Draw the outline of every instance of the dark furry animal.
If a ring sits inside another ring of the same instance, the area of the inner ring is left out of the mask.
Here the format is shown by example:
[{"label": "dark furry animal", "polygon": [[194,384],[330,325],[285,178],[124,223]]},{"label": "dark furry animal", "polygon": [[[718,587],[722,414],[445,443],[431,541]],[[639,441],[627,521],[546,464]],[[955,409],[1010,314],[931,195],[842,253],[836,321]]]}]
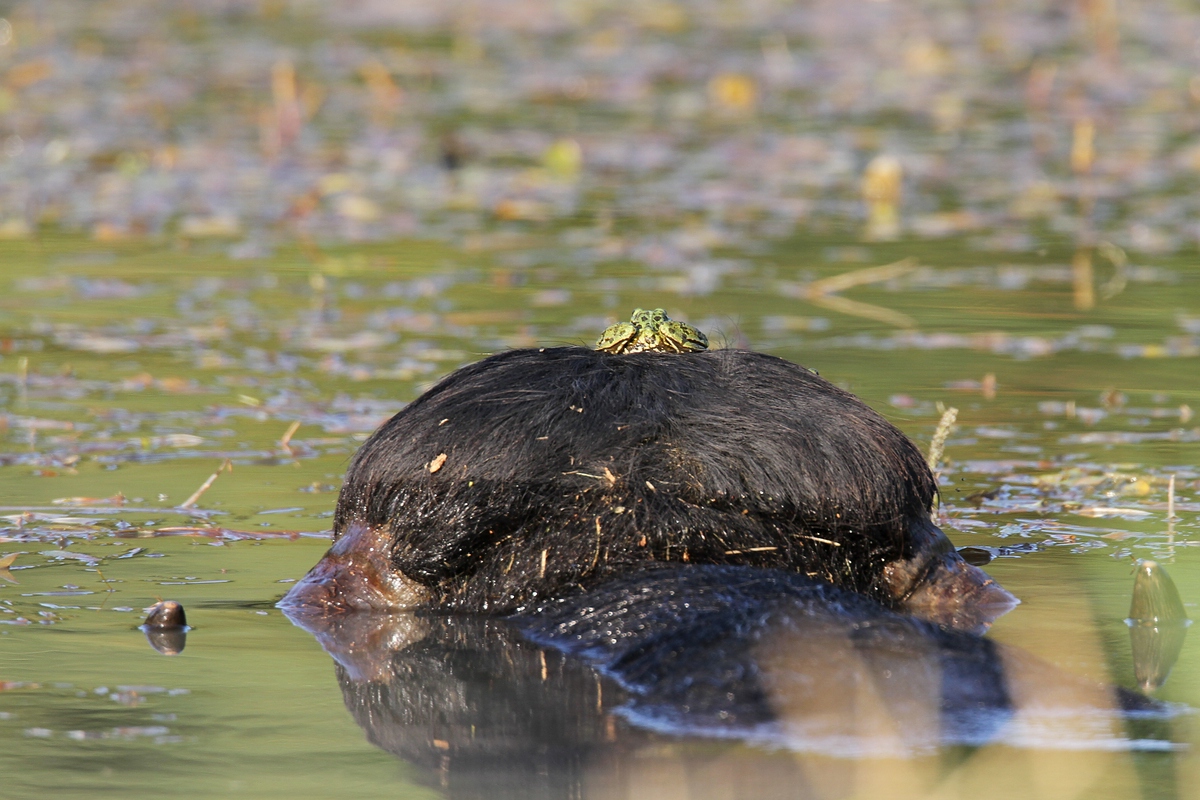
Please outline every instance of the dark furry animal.
[{"label": "dark furry animal", "polygon": [[1166,709],[1137,695],[1079,681],[973,633],[1011,605],[1013,597],[959,557],[928,516],[936,486],[920,452],[904,435],[857,399],[800,366],[753,352],[607,354],[577,347],[505,352],[454,372],[380,428],[355,455],[339,498],[332,549],[279,604],[293,621],[312,632],[335,659],[347,706],[377,745],[426,767],[451,796],[582,796],[592,777],[617,774],[661,733],[743,739],[809,752],[915,754],[948,744],[1021,743],[1024,718],[1039,732],[1068,720],[1059,739],[1075,743],[1071,719],[1132,711],[1163,715]]},{"label": "dark furry animal", "polygon": [[340,608],[425,607],[506,613],[580,593],[654,561],[757,566],[790,570],[964,627],[976,627],[1013,599],[979,570],[964,563],[928,517],[936,486],[920,452],[902,433],[859,400],[800,366],[768,355],[738,350],[677,354],[648,353],[616,355],[575,347],[503,352],[452,373],[385,424],[361,447],[351,464],[336,508],[334,549],[283,602]]},{"label": "dark furry animal", "polygon": [[[989,742],[1022,701],[1049,714],[1080,713],[1090,700],[1098,708],[1125,713],[1165,713],[1165,705],[1123,688],[1091,684],[974,633],[957,630],[886,609],[873,599],[795,573],[742,567],[661,565],[613,580],[583,597],[554,602],[515,622],[530,640],[579,657],[613,679],[635,697],[629,714],[663,728],[693,732],[772,725],[801,708],[806,733],[842,737],[856,699],[848,688],[856,683],[876,686],[892,717],[909,723],[904,736],[914,750],[946,743]],[[820,723],[837,727],[838,735],[820,729]],[[932,722],[928,730],[919,730],[918,720]],[[772,735],[787,739],[787,731],[775,730]]]}]

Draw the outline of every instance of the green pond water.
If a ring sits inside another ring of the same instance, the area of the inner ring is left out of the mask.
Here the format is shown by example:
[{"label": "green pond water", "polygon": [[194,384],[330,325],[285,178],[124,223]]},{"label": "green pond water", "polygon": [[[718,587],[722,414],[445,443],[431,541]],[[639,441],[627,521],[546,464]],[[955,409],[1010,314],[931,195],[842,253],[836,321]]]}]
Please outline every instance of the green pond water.
[{"label": "green pond water", "polygon": [[[1071,248],[994,256],[959,244],[798,239],[738,261],[702,292],[687,269],[650,270],[620,261],[581,267],[518,227],[499,231],[487,249],[409,242],[310,252],[282,250],[269,260],[243,261],[170,243],[108,246],[67,238],[0,242],[0,555],[18,554],[0,583],[0,797],[433,797],[442,793],[446,777],[373,746],[345,708],[331,658],[272,606],[322,554],[346,461],[370,431],[443,374],[505,347],[592,343],[601,329],[638,306],[657,306],[702,328],[717,346],[749,347],[803,363],[856,393],[926,448],[945,406],[959,409],[941,467],[940,523],[959,547],[991,548],[987,570],[1023,601],[988,634],[1074,674],[1136,688],[1127,617],[1137,561],[1151,558],[1168,569],[1192,617],[1200,600],[1199,425],[1200,279],[1190,259],[1135,261],[1121,271],[1095,257],[1093,307],[1082,301]],[[584,770],[570,797],[1195,797],[1200,791],[1194,717],[1182,713],[1147,733],[1132,722],[1125,739],[1149,736],[1163,747],[1143,751],[1120,746],[950,748],[905,759],[794,752],[728,741],[661,737],[626,755],[617,768]],[[183,602],[193,629],[179,655],[162,656],[136,627],[159,598]],[[1200,637],[1193,631],[1157,698],[1200,708]],[[912,257],[918,265],[833,294],[870,306],[848,309],[809,291],[815,280]],[[178,507],[227,462],[229,466],[188,509]],[[1168,520],[1168,487],[1173,476],[1175,520]]]}]

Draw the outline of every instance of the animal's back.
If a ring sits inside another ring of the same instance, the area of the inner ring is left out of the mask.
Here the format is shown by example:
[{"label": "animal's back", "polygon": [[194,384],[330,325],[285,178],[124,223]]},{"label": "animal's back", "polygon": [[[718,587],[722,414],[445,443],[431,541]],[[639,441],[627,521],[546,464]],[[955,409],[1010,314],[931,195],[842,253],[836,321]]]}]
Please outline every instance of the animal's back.
[{"label": "animal's back", "polygon": [[575,347],[508,351],[456,371],[389,421],[364,444],[350,466],[337,508],[335,536],[354,523],[390,528],[395,540],[391,560],[405,575],[431,589],[436,605],[500,611],[578,590],[650,560],[761,565],[799,570],[854,589],[885,595],[879,581],[885,565],[929,546],[928,511],[935,485],[919,451],[903,434],[859,400],[796,364],[762,354],[731,349],[701,353],[613,355]]}]

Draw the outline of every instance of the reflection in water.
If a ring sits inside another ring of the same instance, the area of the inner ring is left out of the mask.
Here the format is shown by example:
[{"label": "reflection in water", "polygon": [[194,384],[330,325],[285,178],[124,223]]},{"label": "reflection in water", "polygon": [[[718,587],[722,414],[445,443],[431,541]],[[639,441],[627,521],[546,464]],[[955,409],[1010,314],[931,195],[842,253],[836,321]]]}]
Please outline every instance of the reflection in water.
[{"label": "reflection in water", "polygon": [[1155,562],[1147,560],[1139,564],[1128,620],[1136,678],[1143,690],[1150,691],[1163,686],[1179,656],[1190,623],[1174,582],[1162,567]]},{"label": "reflection in water", "polygon": [[155,650],[164,655],[177,655],[182,652],[186,644],[187,628],[156,629],[146,626],[142,626],[148,642]]},{"label": "reflection in water", "polygon": [[589,769],[606,770],[648,741],[648,737],[616,719],[611,710],[628,699],[624,692],[579,661],[530,643],[506,620],[474,616],[350,614],[312,631],[336,661],[336,675],[347,707],[374,745],[425,769],[431,783],[444,787],[455,797],[568,797]]},{"label": "reflection in water", "polygon": [[[427,770],[428,780],[455,797],[649,796],[666,770],[683,769],[700,747],[709,773],[703,786],[684,781],[676,790],[677,797],[713,796],[712,785],[735,786],[752,771],[756,789],[716,793],[725,796],[839,796],[809,784],[835,760],[847,776],[882,758],[904,772],[955,745],[1021,747],[1065,752],[1171,748],[1167,707],[1133,693],[1089,683],[990,640],[890,612],[872,601],[792,574],[736,567],[665,567],[615,582],[579,599],[557,604],[534,615],[506,619],[428,614],[350,614],[324,619],[287,610],[333,656],[345,703],[373,744]],[[1124,715],[1139,716],[1140,739],[1126,736]]]}]

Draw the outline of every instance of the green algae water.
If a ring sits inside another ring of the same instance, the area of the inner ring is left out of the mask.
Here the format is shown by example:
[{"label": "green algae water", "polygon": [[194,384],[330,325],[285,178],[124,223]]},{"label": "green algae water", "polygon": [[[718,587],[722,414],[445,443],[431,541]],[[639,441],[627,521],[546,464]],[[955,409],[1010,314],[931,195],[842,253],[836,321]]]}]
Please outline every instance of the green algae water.
[{"label": "green algae water", "polygon": [[[361,1],[237,0],[167,4],[133,0],[10,0],[0,8],[0,798],[169,797],[1189,798],[1200,795],[1195,709],[1200,707],[1200,634],[1182,626],[1158,639],[1153,621],[1127,625],[1136,578],[1152,560],[1172,578],[1189,617],[1200,602],[1200,438],[1199,87],[1196,9],[1173,2],[959,4],[922,0],[871,3],[678,0]],[[559,707],[596,709],[594,747],[560,753],[551,737],[491,743],[506,757],[465,769],[450,749],[477,732],[439,717],[404,741],[399,707],[469,708],[508,690],[476,662],[422,646],[420,623],[401,624],[381,649],[410,642],[410,667],[439,663],[458,681],[385,683],[349,673],[273,605],[325,550],[340,479],[355,448],[383,421],[452,369],[506,348],[591,343],[635,308],[658,308],[703,330],[714,347],[748,347],[802,363],[860,396],[926,448],[950,408],[958,412],[941,445],[939,526],[1023,602],[987,634],[1071,675],[1148,692],[1179,710],[1167,719],[1108,721],[1057,739],[1040,734],[894,756],[648,732],[609,712],[621,699],[594,675],[498,635],[494,657],[560,693],[530,694],[523,723],[534,730]],[[176,656],[157,652],[137,625],[159,598],[183,602],[192,628]],[[525,784],[506,767],[534,763]]]},{"label": "green algae water", "polygon": [[[332,660],[309,634],[291,625],[273,605],[324,551],[341,472],[369,432],[447,371],[505,347],[592,343],[599,331],[634,308],[659,306],[704,330],[716,346],[751,347],[805,364],[856,393],[926,448],[946,407],[959,409],[941,459],[939,524],[1023,602],[988,634],[1075,674],[1136,689],[1136,666],[1127,623],[1137,562],[1153,559],[1169,572],[1191,617],[1200,601],[1196,408],[1200,408],[1200,280],[1185,260],[1160,259],[1130,266],[1121,289],[1081,310],[1072,250],[1051,248],[1020,261],[946,243],[861,244],[800,238],[742,262],[707,294],[679,293],[688,270],[647,272],[623,262],[581,267],[555,255],[518,267],[500,256],[415,241],[288,254],[247,262],[163,243],[113,246],[51,237],[0,244],[0,386],[4,445],[0,453],[0,630],[0,724],[5,797],[327,797],[524,795],[512,787],[454,784],[434,765],[405,761],[373,743],[344,704]],[[1133,721],[1102,745],[954,747],[905,759],[789,751],[703,738],[661,736],[609,771],[602,763],[571,772],[562,796],[794,797],[1191,797],[1200,783],[1193,719],[1184,712],[1157,726]],[[180,654],[160,655],[137,627],[158,598],[182,602],[193,627]],[[1154,697],[1200,709],[1200,645],[1192,635]],[[865,275],[862,268],[899,263],[903,266]],[[861,264],[842,262],[847,247]]]}]

